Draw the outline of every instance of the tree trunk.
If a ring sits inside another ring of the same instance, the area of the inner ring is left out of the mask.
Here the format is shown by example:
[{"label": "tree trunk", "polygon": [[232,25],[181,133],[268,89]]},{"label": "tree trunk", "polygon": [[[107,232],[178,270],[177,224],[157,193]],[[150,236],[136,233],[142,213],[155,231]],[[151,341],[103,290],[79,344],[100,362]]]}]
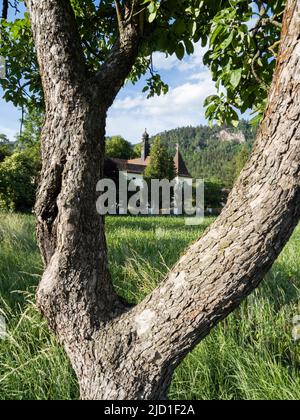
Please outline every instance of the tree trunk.
[{"label": "tree trunk", "polygon": [[8,16],[8,7],[9,3],[8,0],[3,0],[2,9],[1,18],[6,20]]},{"label": "tree trunk", "polygon": [[174,370],[186,355],[259,284],[288,240],[300,218],[300,145],[299,141],[300,87],[300,38],[299,1],[288,0],[284,21],[281,47],[267,110],[251,157],[230,196],[227,206],[212,227],[194,244],[190,247],[164,281],[140,304],[131,309],[121,301],[113,289],[108,271],[103,221],[96,213],[96,185],[102,174],[106,112],[131,68],[138,50],[139,36],[134,24],[128,26],[113,50],[107,63],[97,75],[90,75],[86,69],[72,10],[68,0],[27,0],[45,92],[47,116],[42,138],[43,150],[43,170],[36,208],[38,220],[38,239],[45,263],[45,271],[37,293],[38,304],[52,328],[66,349],[78,378],[83,399],[165,399]]}]

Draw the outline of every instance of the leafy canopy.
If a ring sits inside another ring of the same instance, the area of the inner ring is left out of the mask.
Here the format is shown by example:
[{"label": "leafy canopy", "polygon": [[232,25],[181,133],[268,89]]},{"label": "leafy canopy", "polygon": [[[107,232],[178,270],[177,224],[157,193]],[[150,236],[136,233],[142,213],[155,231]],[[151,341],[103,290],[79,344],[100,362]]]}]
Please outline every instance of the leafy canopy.
[{"label": "leafy canopy", "polygon": [[31,211],[35,201],[35,195],[36,187],[40,166],[24,151],[21,152],[17,152],[5,158],[0,164],[0,210],[27,211]]},{"label": "leafy canopy", "polygon": [[0,133],[0,163],[8,156],[10,156],[12,152],[9,140],[5,134]]},{"label": "leafy canopy", "polygon": [[34,108],[24,114],[22,125],[22,129],[20,134],[16,138],[16,150],[24,152],[28,157],[30,157],[37,167],[41,166],[41,132],[44,119],[44,113],[38,108]]},{"label": "leafy canopy", "polygon": [[9,140],[7,136],[5,134],[1,133],[0,134],[0,145],[2,145],[0,146],[9,144]]},{"label": "leafy canopy", "polygon": [[114,136],[107,139],[105,147],[106,147],[106,156],[111,158],[128,159],[132,158],[134,155],[134,153],[132,145],[122,137],[120,136]]},{"label": "leafy canopy", "polygon": [[[220,94],[207,98],[205,105],[207,109],[206,116],[211,120],[216,119],[220,124],[224,122],[238,124],[238,112],[252,109],[260,116],[264,110],[267,93],[273,73],[280,35],[282,17],[285,1],[275,0],[271,2],[243,0],[120,0],[70,0],[75,13],[87,65],[91,71],[98,71],[107,58],[119,35],[118,19],[115,5],[119,4],[121,13],[124,17],[133,16],[138,19],[142,39],[137,59],[129,78],[134,84],[145,74],[149,74],[144,90],[150,96],[167,92],[168,88],[152,65],[152,54],[157,51],[176,56],[180,60],[194,52],[194,44],[199,42],[208,50],[203,61],[210,68]],[[7,66],[7,78],[0,80],[0,84],[4,90],[4,98],[17,106],[30,107],[43,107],[43,98],[34,45],[31,35],[28,13],[12,21],[1,19],[1,35],[0,54],[6,58]]]}]

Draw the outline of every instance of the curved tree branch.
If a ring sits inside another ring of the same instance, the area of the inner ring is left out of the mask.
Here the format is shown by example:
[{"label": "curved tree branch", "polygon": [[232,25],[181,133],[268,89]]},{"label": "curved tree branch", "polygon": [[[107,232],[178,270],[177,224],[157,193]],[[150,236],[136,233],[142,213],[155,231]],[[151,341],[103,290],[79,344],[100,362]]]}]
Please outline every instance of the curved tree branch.
[{"label": "curved tree branch", "polygon": [[139,16],[133,16],[135,9],[135,1],[131,1],[131,5],[130,19],[126,21],[121,14],[120,6],[118,1],[116,1],[116,11],[118,19],[119,29],[119,37],[116,43],[113,47],[108,58],[98,71],[95,78],[93,78],[94,82],[99,85],[98,90],[101,90],[101,95],[106,97],[106,101],[108,108],[112,104],[114,100],[131,70],[134,63],[138,55],[138,50],[142,35],[140,28],[140,23]]},{"label": "curved tree branch", "polygon": [[[222,214],[202,238],[190,247],[162,284],[151,293],[141,304],[111,323],[110,328],[95,334],[95,353],[100,352],[102,360],[109,360],[111,364],[109,391],[104,387],[96,391],[96,384],[101,383],[105,369],[101,368],[94,375],[95,379],[87,385],[82,383],[82,396],[88,398],[150,398],[165,398],[174,369],[191,349],[210,332],[213,327],[237,307],[243,299],[257,287],[278,256],[299,221],[300,215],[300,65],[299,57],[300,45],[300,6],[297,0],[289,0],[285,14],[280,53],[266,111],[251,158],[240,177]],[[122,347],[123,358],[117,365],[109,354],[112,348],[110,342],[114,343],[114,352],[118,353]],[[124,397],[124,382],[131,380]],[[113,337],[118,334],[117,342]]]},{"label": "curved tree branch", "polygon": [[108,270],[103,222],[96,212],[96,183],[102,177],[106,112],[126,78],[137,56],[141,34],[137,20],[125,26],[109,58],[98,73],[88,78],[74,16],[68,0],[27,0],[42,76],[47,106],[47,116],[42,136],[43,150],[43,178],[37,200],[39,242],[47,266],[37,292],[38,304],[66,349],[80,382],[82,399],[154,399],[165,398],[173,371],[185,355],[242,301],[260,282],[279,254],[300,219],[300,60],[300,6],[298,0],[288,0],[284,19],[281,47],[266,113],[251,157],[233,190],[226,207],[215,223],[185,254],[163,282],[143,302],[132,309],[125,307],[113,290]]},{"label": "curved tree branch", "polygon": [[[96,185],[102,174],[103,167],[106,108],[101,101],[101,95],[93,87],[88,74],[73,11],[69,0],[26,0],[29,11],[45,96],[46,108],[46,116],[41,138],[42,148],[42,175],[35,208],[38,222],[37,235],[45,266],[45,272],[38,291],[38,305],[47,318],[52,329],[58,333],[62,341],[73,342],[77,334],[73,329],[75,322],[78,327],[78,335],[89,337],[91,329],[107,318],[112,306],[117,307],[119,301],[113,289],[107,267],[103,220],[97,214],[95,205],[97,198]],[[73,311],[75,318],[69,317]],[[61,338],[64,330],[65,340]],[[81,306],[83,313],[77,309]]]},{"label": "curved tree branch", "polygon": [[[47,7],[39,1],[33,0],[24,0],[28,9],[31,21],[31,26],[36,46],[40,71],[42,78],[43,88],[46,93],[50,92],[58,97],[65,103],[76,100],[76,96],[81,90],[81,85],[86,82],[87,72],[84,56],[74,14],[69,0],[47,0]],[[53,98],[49,98],[45,94],[46,107],[50,105]],[[65,82],[68,82],[67,89]]]},{"label": "curved tree branch", "polygon": [[64,332],[66,342],[74,341],[76,334],[73,330],[74,320],[70,315],[73,306],[85,308],[83,315],[79,310],[76,316],[79,336],[87,336],[91,334],[91,330],[111,316],[113,307],[114,316],[124,305],[118,298],[113,289],[107,267],[103,220],[99,216],[96,211],[97,194],[96,185],[102,175],[104,154],[105,120],[109,101],[112,101],[127,75],[136,57],[139,37],[134,23],[125,27],[108,61],[104,64],[100,75],[88,75],[74,14],[69,0],[50,0],[44,3],[37,0],[26,0],[29,11],[42,79],[46,105],[46,118],[42,134],[42,175],[35,210],[38,220],[38,240],[46,268],[38,293],[38,304],[52,328],[60,335]]}]

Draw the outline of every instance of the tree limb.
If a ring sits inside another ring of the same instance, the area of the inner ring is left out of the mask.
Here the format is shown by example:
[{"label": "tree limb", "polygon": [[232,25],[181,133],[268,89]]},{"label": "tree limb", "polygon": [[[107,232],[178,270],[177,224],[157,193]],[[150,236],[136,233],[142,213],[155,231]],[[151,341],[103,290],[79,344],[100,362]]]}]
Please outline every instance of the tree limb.
[{"label": "tree limb", "polygon": [[125,306],[114,292],[108,271],[103,222],[96,212],[96,191],[95,184],[102,174],[106,112],[130,71],[138,53],[141,35],[138,22],[133,21],[125,26],[107,61],[96,75],[88,79],[95,88],[95,94],[86,84],[86,71],[81,44],[70,2],[66,0],[27,0],[42,75],[47,107],[47,116],[42,136],[43,170],[36,209],[38,218],[38,235],[46,266],[37,294],[38,305],[64,345],[80,381],[82,398],[107,399],[164,399],[174,369],[186,354],[241,302],[248,294],[256,288],[279,254],[300,219],[300,77],[299,47],[300,41],[299,0],[288,0],[284,21],[281,46],[268,106],[252,156],[235,186],[222,214],[205,234],[191,246],[162,283],[141,303],[132,309]]},{"label": "tree limb", "polygon": [[[189,350],[208,334],[213,327],[235,309],[244,298],[257,287],[281,251],[300,219],[300,110],[299,106],[300,88],[298,79],[294,74],[300,74],[300,63],[296,47],[300,45],[300,23],[299,19],[300,5],[298,1],[289,0],[286,12],[280,52],[270,94],[268,107],[258,135],[253,153],[232,192],[225,208],[221,215],[202,237],[190,247],[168,276],[166,280],[132,311],[132,326],[138,329],[137,345],[156,350],[159,358],[166,359],[177,365]],[[142,323],[145,318],[147,326]]]},{"label": "tree limb", "polygon": [[[108,360],[112,350],[109,346],[118,330],[118,342],[114,351],[126,353],[126,361],[115,363],[110,371],[110,390],[102,389],[97,395],[93,392],[97,383],[101,383],[104,369],[100,368],[96,377],[83,391],[83,396],[118,399],[127,398],[159,399],[165,397],[174,369],[194,346],[207,336],[213,327],[233,311],[260,283],[289,239],[300,218],[300,86],[299,82],[300,66],[298,51],[300,40],[299,1],[288,0],[283,28],[280,52],[264,119],[259,131],[253,153],[234,188],[222,214],[200,239],[191,246],[161,284],[140,304],[113,323],[110,334],[107,330],[96,346],[103,360]],[[122,385],[128,380],[128,372],[133,373],[133,379],[124,397]],[[102,350],[108,345],[108,351]],[[92,372],[95,378],[94,364]]]},{"label": "tree limb", "polygon": [[124,17],[126,18],[126,23],[130,23],[131,22],[134,15],[136,4],[136,0],[132,0],[132,3],[130,13],[129,12],[128,16]]},{"label": "tree limb", "polygon": [[[43,86],[46,93],[51,91],[67,99],[72,97],[76,90],[73,89],[75,85],[79,86],[85,81],[87,70],[80,38],[77,27],[74,14],[69,0],[47,0],[46,6],[37,0],[25,0],[29,13],[31,21],[31,25],[36,46],[38,59],[41,70]],[[68,85],[71,89],[63,92],[62,83],[68,79]],[[45,97],[47,103],[47,95]]]},{"label": "tree limb", "polygon": [[137,23],[135,20],[123,26],[119,38],[113,47],[105,63],[101,67],[93,79],[100,90],[102,95],[105,95],[106,99],[106,103],[110,106],[115,98],[121,87],[122,87],[132,68],[138,55],[139,46],[141,38],[138,21]]},{"label": "tree limb", "polygon": [[3,0],[2,12],[1,16],[3,20],[4,19],[7,20],[8,14],[8,5],[9,1],[7,0]]},{"label": "tree limb", "polygon": [[265,27],[266,26],[271,23],[275,25],[278,24],[281,26],[279,23],[268,17],[266,17],[267,15],[267,10],[262,0],[260,0],[256,1],[256,2],[259,8],[259,17],[254,27],[249,31],[253,33],[252,34],[252,35],[257,51],[252,59],[251,64],[251,71],[254,77],[261,86],[266,90],[270,87],[259,77],[259,76],[256,70],[255,65],[257,60],[262,56],[262,52],[258,45],[257,39],[257,35],[261,28]]},{"label": "tree limb", "polygon": [[115,3],[117,17],[119,30],[120,34],[122,34],[123,30],[123,17],[121,12],[121,8],[120,5],[119,0],[114,0],[114,4]]},{"label": "tree limb", "polygon": [[255,66],[256,62],[261,56],[261,51],[258,49],[257,53],[255,55],[252,60],[251,65],[251,70],[252,74],[258,83],[266,90],[268,89],[268,85],[260,78],[256,70]]}]

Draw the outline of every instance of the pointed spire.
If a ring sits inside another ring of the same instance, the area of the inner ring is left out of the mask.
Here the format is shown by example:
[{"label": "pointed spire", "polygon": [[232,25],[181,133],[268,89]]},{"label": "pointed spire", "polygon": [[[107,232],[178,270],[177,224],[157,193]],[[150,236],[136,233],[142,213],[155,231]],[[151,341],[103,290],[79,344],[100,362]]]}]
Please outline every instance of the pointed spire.
[{"label": "pointed spire", "polygon": [[142,140],[141,157],[142,161],[146,161],[147,157],[149,156],[150,152],[150,151],[149,135],[146,128],[145,131],[143,135]]},{"label": "pointed spire", "polygon": [[174,159],[175,167],[177,175],[177,176],[190,177],[190,175],[188,171],[185,163],[179,149],[179,145],[177,142],[176,149],[176,153]]},{"label": "pointed spire", "polygon": [[149,135],[146,128],[145,127],[145,131],[143,135],[143,140],[149,140]]}]

